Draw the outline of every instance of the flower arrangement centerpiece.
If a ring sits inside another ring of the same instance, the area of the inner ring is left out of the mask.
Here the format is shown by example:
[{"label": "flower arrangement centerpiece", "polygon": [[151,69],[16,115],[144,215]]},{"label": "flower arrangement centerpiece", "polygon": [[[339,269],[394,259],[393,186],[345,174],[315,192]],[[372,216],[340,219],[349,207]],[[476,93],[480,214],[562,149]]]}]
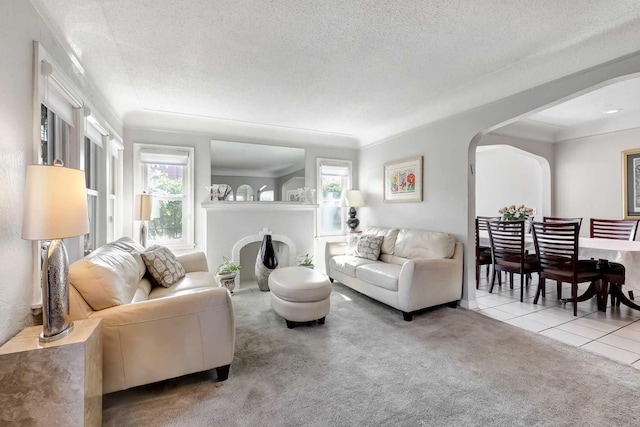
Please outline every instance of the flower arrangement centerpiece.
[{"label": "flower arrangement centerpiece", "polygon": [[524,220],[528,219],[534,215],[535,210],[524,205],[515,206],[517,205],[510,205],[502,208],[498,211],[502,216],[502,221],[513,221]]}]

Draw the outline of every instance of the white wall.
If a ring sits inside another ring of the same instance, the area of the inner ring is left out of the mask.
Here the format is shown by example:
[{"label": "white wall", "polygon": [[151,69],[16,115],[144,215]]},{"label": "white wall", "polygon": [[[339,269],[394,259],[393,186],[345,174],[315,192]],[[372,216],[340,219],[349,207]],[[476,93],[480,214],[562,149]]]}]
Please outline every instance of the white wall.
[{"label": "white wall", "polygon": [[[539,164],[542,169],[542,201],[541,210],[536,212],[536,217],[540,219],[544,216],[552,216],[552,209],[555,175],[554,165],[555,163],[555,144],[532,139],[502,135],[492,132],[482,136],[477,146],[493,145],[508,146],[513,147],[530,154]],[[475,215],[482,215],[478,213]]]},{"label": "white wall", "polygon": [[559,216],[584,217],[581,229],[581,235],[589,235],[589,218],[621,219],[623,214],[622,196],[623,192],[622,167],[622,151],[640,148],[640,128],[628,130],[563,142],[556,144],[555,156],[556,160],[555,173],[556,177],[555,190],[555,214]]},{"label": "white wall", "polygon": [[514,204],[518,205],[523,204],[534,209],[539,220],[543,213],[543,172],[540,163],[532,157],[517,149],[506,146],[484,146],[478,148],[476,154],[476,215],[485,216],[498,216],[498,210],[504,206]]},{"label": "white wall", "polygon": [[[359,160],[359,171],[360,188],[367,198],[367,206],[359,210],[362,226],[373,225],[404,227],[411,227],[449,232],[465,244],[465,271],[462,306],[475,308],[474,261],[473,229],[475,213],[475,176],[470,172],[475,166],[475,150],[484,133],[493,130],[514,119],[546,106],[551,106],[604,85],[614,79],[640,72],[640,54],[636,54],[531,89],[473,110],[379,142],[361,149]],[[382,173],[384,163],[417,155],[424,155],[424,201],[420,203],[384,203],[382,199]]]},{"label": "white wall", "polygon": [[34,118],[32,100],[32,71],[33,41],[39,41],[65,72],[71,81],[83,91],[83,95],[117,132],[121,132],[121,126],[97,94],[74,74],[71,63],[51,32],[34,9],[30,2],[22,0],[3,0],[0,4],[0,56],[2,63],[0,67],[0,193],[0,310],[0,346],[33,320],[30,311],[32,292],[32,243],[21,239],[23,196],[26,166],[32,163]]}]

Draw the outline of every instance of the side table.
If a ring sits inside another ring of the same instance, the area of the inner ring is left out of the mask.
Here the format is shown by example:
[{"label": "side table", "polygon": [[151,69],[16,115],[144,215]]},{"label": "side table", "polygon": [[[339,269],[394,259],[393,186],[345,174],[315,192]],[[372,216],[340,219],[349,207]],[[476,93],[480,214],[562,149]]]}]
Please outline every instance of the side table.
[{"label": "side table", "polygon": [[43,326],[26,328],[0,348],[0,425],[69,426],[100,426],[102,422],[102,352],[101,319],[75,321],[73,330],[68,336],[49,343],[40,343],[38,338]]}]

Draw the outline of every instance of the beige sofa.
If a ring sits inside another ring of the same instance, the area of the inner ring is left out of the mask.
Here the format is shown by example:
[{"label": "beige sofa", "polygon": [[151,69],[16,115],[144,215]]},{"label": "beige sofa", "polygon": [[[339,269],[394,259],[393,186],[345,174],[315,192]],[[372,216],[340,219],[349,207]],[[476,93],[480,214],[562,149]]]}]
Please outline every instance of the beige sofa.
[{"label": "beige sofa", "polygon": [[126,237],[99,248],[86,257],[72,264],[69,269],[70,291],[70,315],[72,320],[101,318],[103,335],[103,392],[108,393],[191,373],[216,368],[219,380],[226,380],[234,353],[235,329],[233,306],[228,290],[217,286],[213,275],[207,271],[207,263],[203,252],[176,257],[185,269],[187,275],[170,287],[152,286],[139,252],[145,249]]},{"label": "beige sofa", "polygon": [[405,320],[410,321],[415,311],[434,306],[445,304],[455,307],[461,298],[463,278],[463,245],[448,233],[409,229],[401,229],[377,227],[369,227],[362,233],[384,237],[379,260],[371,260],[346,254],[347,247],[346,243],[330,243],[326,246],[325,257],[328,276],[370,297],[402,311]]}]

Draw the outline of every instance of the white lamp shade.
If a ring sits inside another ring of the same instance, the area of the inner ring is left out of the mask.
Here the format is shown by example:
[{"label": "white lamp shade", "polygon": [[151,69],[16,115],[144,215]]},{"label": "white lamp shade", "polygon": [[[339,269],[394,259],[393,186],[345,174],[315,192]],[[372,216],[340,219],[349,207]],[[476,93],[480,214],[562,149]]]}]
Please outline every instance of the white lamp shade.
[{"label": "white lamp shade", "polygon": [[152,195],[144,193],[135,196],[135,211],[134,209],[135,220],[146,221],[151,219],[152,207]]},{"label": "white lamp shade", "polygon": [[88,213],[84,171],[59,166],[45,165],[31,165],[27,168],[23,217],[22,238],[29,240],[49,240],[67,238],[86,234],[90,231]]},{"label": "white lamp shade", "polygon": [[357,190],[346,190],[343,194],[341,205],[344,207],[360,207],[365,206],[363,195],[361,191]]}]

